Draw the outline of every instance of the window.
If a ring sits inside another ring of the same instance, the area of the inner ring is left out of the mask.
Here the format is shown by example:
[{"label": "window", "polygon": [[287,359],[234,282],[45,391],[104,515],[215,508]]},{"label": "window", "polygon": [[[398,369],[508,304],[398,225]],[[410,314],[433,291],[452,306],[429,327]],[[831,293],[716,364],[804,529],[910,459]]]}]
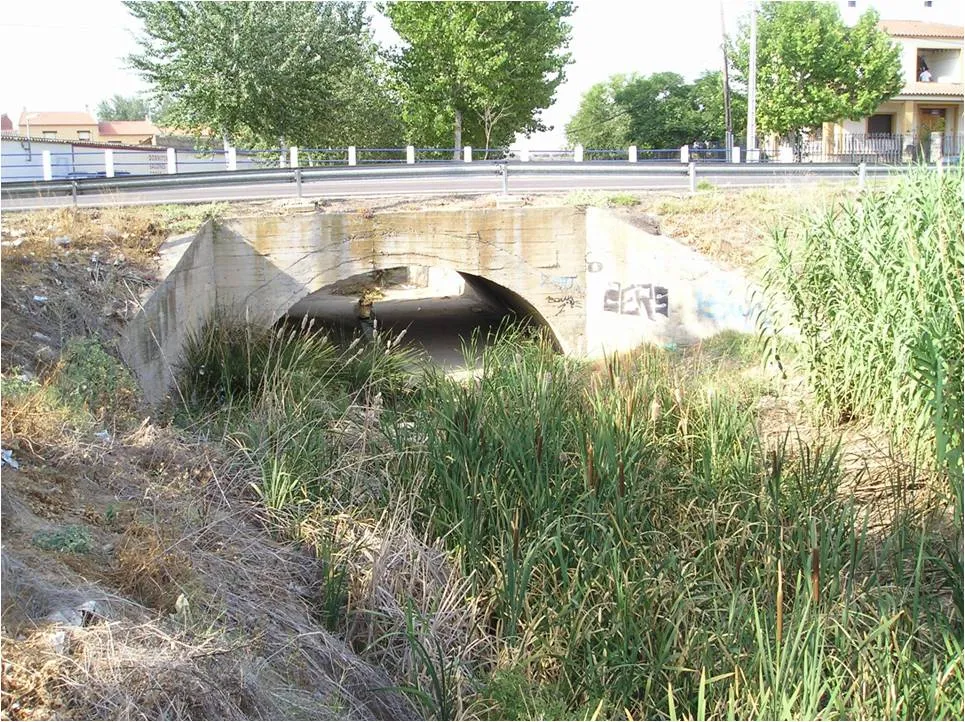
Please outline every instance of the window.
[{"label": "window", "polygon": [[113,145],[121,145],[122,143],[121,141],[117,140],[110,140],[106,143]]},{"label": "window", "polygon": [[893,134],[893,122],[894,116],[890,114],[879,114],[869,117],[867,124],[867,134]]},{"label": "window", "polygon": [[80,130],[77,132],[78,136],[78,140],[83,141],[91,141],[91,135],[90,131],[84,130]]},{"label": "window", "polygon": [[42,134],[44,138],[56,138],[57,136],[57,132],[55,131],[43,131]]}]

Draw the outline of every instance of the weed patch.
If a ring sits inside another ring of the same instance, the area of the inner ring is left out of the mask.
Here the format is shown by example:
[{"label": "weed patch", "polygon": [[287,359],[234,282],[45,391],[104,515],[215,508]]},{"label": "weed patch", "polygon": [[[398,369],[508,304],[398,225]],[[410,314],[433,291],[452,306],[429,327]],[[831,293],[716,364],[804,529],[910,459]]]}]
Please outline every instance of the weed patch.
[{"label": "weed patch", "polygon": [[85,554],[91,551],[93,542],[89,529],[78,525],[68,525],[55,530],[36,533],[33,538],[33,542],[37,547],[49,551],[65,552]]}]

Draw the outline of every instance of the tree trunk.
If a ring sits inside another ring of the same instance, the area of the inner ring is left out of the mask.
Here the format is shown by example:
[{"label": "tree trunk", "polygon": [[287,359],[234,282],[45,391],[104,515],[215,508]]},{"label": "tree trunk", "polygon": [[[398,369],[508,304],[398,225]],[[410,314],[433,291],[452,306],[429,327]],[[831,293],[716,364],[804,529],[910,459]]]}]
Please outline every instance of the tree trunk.
[{"label": "tree trunk", "polygon": [[454,151],[453,160],[459,161],[460,157],[462,145],[462,112],[456,108],[455,112],[454,131]]}]

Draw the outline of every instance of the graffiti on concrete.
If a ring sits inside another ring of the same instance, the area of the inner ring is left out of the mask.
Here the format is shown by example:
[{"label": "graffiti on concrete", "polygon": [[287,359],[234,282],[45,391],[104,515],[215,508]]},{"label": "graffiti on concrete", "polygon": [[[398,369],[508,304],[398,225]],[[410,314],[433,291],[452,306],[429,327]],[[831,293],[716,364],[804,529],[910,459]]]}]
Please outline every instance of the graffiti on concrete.
[{"label": "graffiti on concrete", "polygon": [[603,264],[598,261],[587,261],[587,271],[590,273],[597,273],[603,270]]},{"label": "graffiti on concrete", "polygon": [[623,286],[619,282],[610,283],[604,295],[603,310],[624,315],[645,316],[650,320],[657,320],[657,316],[669,317],[669,293],[666,287],[648,283],[639,283]]},{"label": "graffiti on concrete", "polygon": [[568,309],[574,309],[582,306],[581,301],[572,295],[554,296],[551,295],[546,297],[546,302],[558,308],[555,315],[559,315]]},{"label": "graffiti on concrete", "polygon": [[553,287],[561,291],[567,292],[579,290],[580,287],[577,276],[553,276],[540,273],[540,285]]},{"label": "graffiti on concrete", "polygon": [[743,295],[738,295],[731,283],[721,280],[697,290],[695,298],[698,318],[702,320],[706,320],[722,326],[732,326],[744,329],[752,330],[757,316],[761,309],[760,303],[745,303]]}]

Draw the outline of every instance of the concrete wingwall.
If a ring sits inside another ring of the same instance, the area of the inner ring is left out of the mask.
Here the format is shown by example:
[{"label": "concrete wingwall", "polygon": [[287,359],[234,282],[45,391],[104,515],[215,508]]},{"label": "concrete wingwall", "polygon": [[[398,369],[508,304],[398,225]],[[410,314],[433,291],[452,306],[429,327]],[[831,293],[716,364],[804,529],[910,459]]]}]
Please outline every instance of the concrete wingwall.
[{"label": "concrete wingwall", "polygon": [[177,366],[181,361],[185,343],[191,334],[198,330],[215,310],[217,302],[215,280],[214,250],[215,222],[209,219],[195,232],[170,238],[160,249],[162,281],[142,303],[141,309],[125,327],[121,337],[120,350],[125,361],[136,374],[145,397],[151,403],[160,402],[171,387]]},{"label": "concrete wingwall", "polygon": [[664,345],[693,343],[725,330],[753,332],[756,326],[755,288],[741,272],[722,269],[706,257],[685,245],[665,236],[655,235],[604,209],[588,208],[586,219],[587,262],[586,303],[586,354],[593,356],[631,349],[643,343]]},{"label": "concrete wingwall", "polygon": [[594,356],[629,349],[644,343],[689,343],[726,329],[753,331],[754,321],[747,280],[737,272],[724,271],[697,252],[666,237],[654,235],[603,209],[518,207],[505,209],[453,210],[375,214],[312,214],[238,218],[207,222],[195,233],[170,239],[162,248],[162,281],[123,332],[122,354],[138,377],[148,402],[160,402],[171,388],[186,340],[218,307],[231,309],[258,323],[273,324],[302,299],[341,280],[372,271],[408,266],[441,267],[464,273],[467,279],[485,283],[490,291],[504,289],[552,331],[560,351],[574,356]]}]

